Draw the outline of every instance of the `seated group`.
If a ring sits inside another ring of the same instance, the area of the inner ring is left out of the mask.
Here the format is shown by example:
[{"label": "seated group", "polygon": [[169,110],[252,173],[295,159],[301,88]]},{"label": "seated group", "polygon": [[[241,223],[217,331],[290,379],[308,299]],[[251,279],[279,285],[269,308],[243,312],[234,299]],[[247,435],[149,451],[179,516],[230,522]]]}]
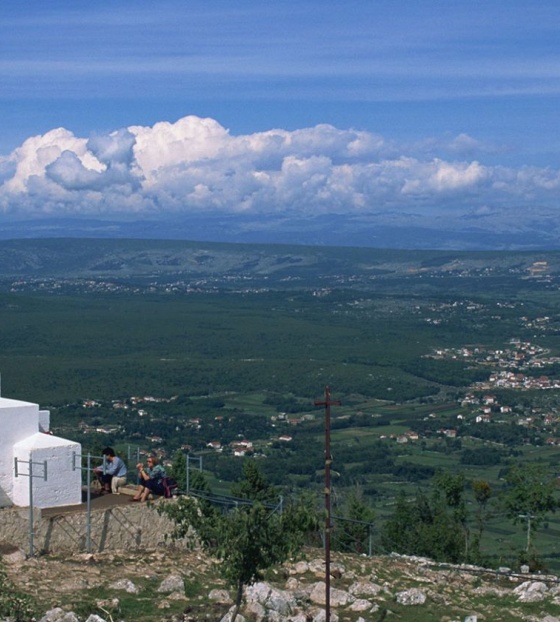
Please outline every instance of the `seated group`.
[{"label": "seated group", "polygon": [[[116,455],[113,447],[106,447],[102,452],[104,459],[103,465],[95,468],[94,472],[102,487],[102,494],[109,494],[107,493],[119,494],[119,488],[125,485],[127,481],[127,468],[123,460]],[[138,473],[138,488],[136,494],[130,500],[133,502],[145,502],[150,494],[161,495],[165,493],[163,481],[166,476],[165,470],[158,460],[156,456],[150,455],[147,459],[147,466],[140,462],[136,466]]]}]

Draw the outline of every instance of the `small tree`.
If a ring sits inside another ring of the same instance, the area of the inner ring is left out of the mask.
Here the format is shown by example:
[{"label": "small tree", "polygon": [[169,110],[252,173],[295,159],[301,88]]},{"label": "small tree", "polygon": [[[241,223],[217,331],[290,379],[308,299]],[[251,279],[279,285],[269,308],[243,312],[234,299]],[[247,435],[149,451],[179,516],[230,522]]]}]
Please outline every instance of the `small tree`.
[{"label": "small tree", "polygon": [[210,487],[208,483],[206,475],[203,471],[197,470],[193,470],[190,474],[190,491],[206,492],[210,492]]},{"label": "small tree", "polygon": [[176,481],[180,490],[185,491],[186,489],[186,463],[187,459],[185,455],[182,450],[177,450],[174,455],[173,460],[171,472],[172,476]]},{"label": "small tree", "polygon": [[434,482],[437,490],[438,488],[443,492],[447,506],[451,509],[454,522],[460,525],[464,538],[464,558],[468,559],[469,555],[470,539],[470,533],[467,521],[467,511],[464,497],[465,479],[462,473],[456,475],[446,472],[441,472],[436,477]]},{"label": "small tree", "polygon": [[554,495],[555,484],[542,466],[534,464],[527,464],[522,467],[515,465],[510,468],[505,478],[508,486],[504,496],[504,504],[508,515],[514,524],[525,520],[527,524],[527,541],[526,548],[527,554],[531,547],[531,535],[536,531],[547,514],[555,511],[558,505]]},{"label": "small tree", "polygon": [[[220,560],[219,570],[222,575],[236,590],[235,607],[232,618],[234,622],[242,602],[244,587],[262,578],[264,571],[273,565],[282,563],[301,548],[305,534],[318,528],[318,519],[308,498],[289,502],[281,513],[258,501],[241,505],[228,511],[222,511],[208,501],[199,501],[192,498],[180,497],[176,503],[160,505],[158,510],[168,515],[176,523],[172,538],[181,538],[195,532],[206,552]],[[247,479],[240,483],[240,489],[249,495],[249,490],[263,492],[261,476],[255,477],[258,472],[252,465],[245,470],[253,483],[249,483]]]},{"label": "small tree", "polygon": [[403,491],[398,495],[394,512],[385,523],[382,529],[382,544],[388,550],[406,554],[412,554],[430,557],[437,561],[458,562],[465,561],[465,531],[461,501],[461,495],[457,496],[455,486],[453,481],[447,491],[440,486],[434,487],[431,497],[418,490],[414,500],[408,501]]},{"label": "small tree", "polygon": [[374,519],[375,513],[373,509],[364,499],[362,489],[357,486],[350,493],[347,497],[341,509],[341,516],[336,516],[334,524],[334,538],[342,550],[350,550],[359,553],[367,552],[371,526]]},{"label": "small tree", "polygon": [[415,537],[415,530],[417,521],[415,508],[412,503],[407,498],[405,492],[401,490],[397,496],[395,508],[392,514],[383,525],[381,533],[381,541],[383,546],[387,551],[408,554],[414,553]]},{"label": "small tree", "polygon": [[243,479],[233,485],[231,491],[234,496],[255,501],[266,502],[274,502],[278,497],[278,491],[270,483],[262,473],[255,459],[247,459],[243,465]]},{"label": "small tree", "polygon": [[471,483],[471,487],[478,507],[476,513],[477,535],[478,546],[480,546],[480,542],[482,538],[482,534],[484,529],[484,525],[487,518],[487,505],[492,495],[492,489],[489,483],[484,480],[473,480]]}]

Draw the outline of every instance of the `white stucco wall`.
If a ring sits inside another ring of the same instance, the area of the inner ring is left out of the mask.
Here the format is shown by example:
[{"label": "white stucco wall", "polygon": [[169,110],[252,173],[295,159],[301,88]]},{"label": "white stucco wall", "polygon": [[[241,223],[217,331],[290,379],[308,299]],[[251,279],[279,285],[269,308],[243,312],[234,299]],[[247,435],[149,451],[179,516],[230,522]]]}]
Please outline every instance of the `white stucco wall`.
[{"label": "white stucco wall", "polygon": [[[18,458],[18,477],[14,478],[12,499],[14,504],[18,506],[29,506],[30,491],[29,460],[33,462],[32,468],[33,478],[33,506],[41,508],[81,504],[81,472],[80,467],[73,471],[73,456],[78,455],[77,466],[80,466],[81,445],[78,443],[40,432],[37,432],[14,445],[13,450],[14,459]],[[44,477],[46,461],[47,478]]]},{"label": "white stucco wall", "polygon": [[50,432],[50,411],[46,410],[39,410],[39,431],[46,432]]},{"label": "white stucco wall", "polygon": [[36,404],[0,397],[0,486],[2,497],[12,498],[14,462],[13,457],[13,446],[20,441],[38,432],[39,428],[39,406]]}]

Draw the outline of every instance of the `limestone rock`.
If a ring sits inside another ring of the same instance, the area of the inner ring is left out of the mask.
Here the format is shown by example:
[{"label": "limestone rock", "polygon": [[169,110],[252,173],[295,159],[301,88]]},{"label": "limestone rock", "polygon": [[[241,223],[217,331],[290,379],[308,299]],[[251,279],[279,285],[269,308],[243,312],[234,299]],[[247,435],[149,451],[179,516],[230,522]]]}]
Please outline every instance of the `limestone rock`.
[{"label": "limestone rock", "polygon": [[[324,609],[320,609],[314,613],[312,618],[312,622],[326,622],[326,613]],[[331,610],[330,614],[330,618],[331,622],[339,622],[339,617],[336,613]]]},{"label": "limestone rock", "polygon": [[396,599],[398,603],[407,606],[417,605],[421,605],[425,603],[426,599],[426,594],[417,588],[411,588],[411,589],[399,592],[396,595]]},{"label": "limestone rock", "polygon": [[230,596],[228,591],[224,589],[214,589],[210,591],[208,596],[210,600],[212,600],[220,604],[229,605],[233,604],[233,600]]},{"label": "limestone rock", "polygon": [[[94,557],[76,554],[71,557],[38,556],[16,565],[4,564],[8,578],[22,592],[36,594],[43,608],[37,619],[43,622],[84,622],[94,610],[109,621],[121,622],[118,611],[110,606],[124,598],[124,592],[141,595],[154,613],[153,621],[184,622],[221,617],[230,609],[222,622],[231,622],[232,591],[217,579],[217,562],[211,559],[205,564],[197,562],[198,553],[181,550],[157,551],[124,551],[118,554],[96,553]],[[446,616],[445,612],[460,604],[469,622],[495,620],[494,610],[503,609],[508,601],[519,599],[519,605],[534,602],[532,615],[526,612],[525,622],[559,622],[560,586],[557,576],[531,575],[522,577],[512,574],[504,578],[487,569],[473,569],[451,564],[425,564],[422,559],[402,556],[366,558],[340,554],[339,570],[344,573],[342,581],[331,581],[331,618],[347,622],[361,617],[361,622],[377,619],[380,611],[396,600],[403,605],[420,605],[427,619],[437,609],[442,620],[449,618],[448,622],[465,622],[465,616]],[[255,622],[325,622],[325,597],[324,564],[317,553],[316,561],[287,564],[273,575],[270,583],[261,582],[246,588],[246,606],[241,610],[245,619]],[[79,618],[70,610],[74,604],[90,601],[93,586],[107,599],[118,596],[115,600],[97,601],[102,610],[94,607]],[[196,586],[207,586],[204,592],[186,598],[185,587],[189,587],[187,567]],[[159,594],[137,589],[148,581]],[[482,597],[487,603],[481,613],[475,613]],[[53,609],[53,603],[69,603],[63,608]],[[103,618],[90,617],[90,622],[98,622]],[[323,576],[314,578],[315,571]]]},{"label": "limestone rock", "polygon": [[26,560],[26,555],[21,549],[16,546],[6,543],[0,543],[0,556],[4,562],[8,563],[13,565],[20,564]]},{"label": "limestone rock", "polygon": [[317,576],[324,576],[325,572],[325,563],[323,559],[313,559],[308,564],[308,570]]},{"label": "limestone rock", "polygon": [[548,591],[548,589],[545,583],[536,581],[526,581],[515,588],[513,592],[518,595],[519,602],[536,602],[544,600],[545,596]]},{"label": "limestone rock", "polygon": [[355,596],[376,596],[383,591],[382,587],[376,584],[369,581],[359,581],[354,583],[350,586],[348,591]]},{"label": "limestone rock", "polygon": [[289,568],[289,573],[292,574],[297,574],[301,575],[304,574],[309,571],[309,564],[305,561],[299,561]]},{"label": "limestone rock", "polygon": [[255,619],[256,622],[262,622],[267,617],[267,612],[263,605],[255,601],[251,601],[253,602],[249,602],[245,608],[245,613],[250,614],[250,617]]},{"label": "limestone rock", "polygon": [[121,579],[109,585],[109,589],[119,590],[123,590],[131,594],[138,594],[140,590],[130,579]]},{"label": "limestone rock", "polygon": [[[231,622],[234,610],[235,610],[235,606],[232,606],[228,612],[226,614],[220,621],[221,622]],[[246,622],[246,618],[242,615],[238,614],[235,622]]]},{"label": "limestone rock", "polygon": [[182,576],[173,574],[166,577],[162,582],[157,591],[159,593],[164,593],[168,594],[172,592],[176,592],[178,591],[184,593],[185,588],[184,585],[184,580]]},{"label": "limestone rock", "polygon": [[352,603],[349,608],[352,611],[370,611],[372,607],[372,603],[370,601],[363,599],[358,599]]},{"label": "limestone rock", "polygon": [[[314,559],[308,563],[308,569],[317,576],[325,576],[325,561],[322,559]],[[335,578],[340,578],[344,575],[346,571],[345,567],[342,563],[338,562],[331,562],[330,567],[330,571],[331,575]]]},{"label": "limestone rock", "polygon": [[262,605],[265,609],[277,612],[284,616],[289,616],[294,610],[297,604],[294,596],[289,592],[280,590],[272,587],[268,584],[263,582],[259,582],[247,587],[245,591],[245,596],[247,603],[256,602]]},{"label": "limestone rock", "polygon": [[[348,592],[331,587],[330,592],[330,602],[332,607],[346,606],[354,602],[355,598]],[[324,582],[318,582],[310,586],[309,598],[314,604],[326,605],[326,586]]]},{"label": "limestone rock", "polygon": [[62,608],[58,607],[46,612],[39,622],[78,622],[78,618],[74,612],[65,612]]},{"label": "limestone rock", "polygon": [[299,583],[298,579],[294,577],[289,577],[285,584],[285,589],[290,591],[294,591],[298,589],[299,587]]}]

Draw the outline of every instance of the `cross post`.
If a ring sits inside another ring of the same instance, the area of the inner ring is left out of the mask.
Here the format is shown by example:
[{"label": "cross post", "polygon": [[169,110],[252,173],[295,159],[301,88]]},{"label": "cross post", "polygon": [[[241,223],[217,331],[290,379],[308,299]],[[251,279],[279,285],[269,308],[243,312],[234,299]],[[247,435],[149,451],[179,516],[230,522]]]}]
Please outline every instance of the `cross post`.
[{"label": "cross post", "polygon": [[342,404],[337,400],[332,400],[329,386],[325,386],[325,399],[316,401],[314,406],[324,406],[325,410],[325,513],[325,584],[326,588],[325,599],[326,604],[325,613],[326,622],[330,622],[330,560],[331,538],[331,470],[332,462],[330,434],[331,430],[331,406]]}]

